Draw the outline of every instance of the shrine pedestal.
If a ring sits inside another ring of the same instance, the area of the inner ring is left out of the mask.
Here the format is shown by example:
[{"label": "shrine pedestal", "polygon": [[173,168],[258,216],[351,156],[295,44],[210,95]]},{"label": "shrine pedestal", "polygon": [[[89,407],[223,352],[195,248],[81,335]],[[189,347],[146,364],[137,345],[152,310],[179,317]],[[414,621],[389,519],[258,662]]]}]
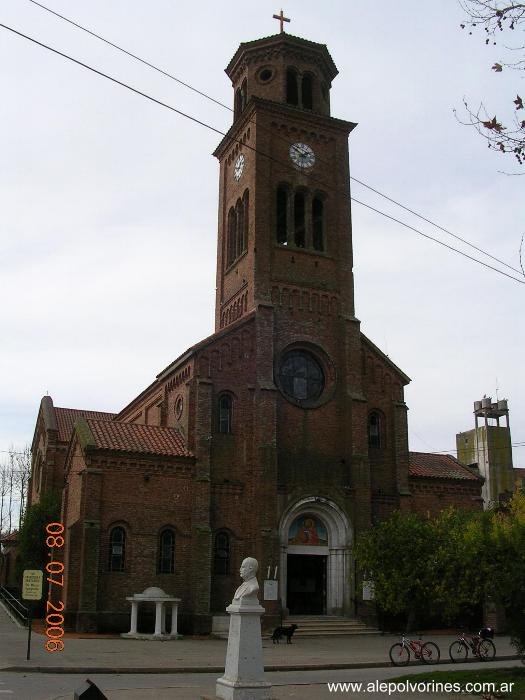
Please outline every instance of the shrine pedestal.
[{"label": "shrine pedestal", "polygon": [[225,670],[224,675],[216,681],[216,697],[225,700],[269,700],[271,696],[271,683],[264,680],[264,670],[262,654],[261,624],[260,617],[265,611],[256,598],[249,602],[232,603],[226,610],[230,615],[230,621]]}]

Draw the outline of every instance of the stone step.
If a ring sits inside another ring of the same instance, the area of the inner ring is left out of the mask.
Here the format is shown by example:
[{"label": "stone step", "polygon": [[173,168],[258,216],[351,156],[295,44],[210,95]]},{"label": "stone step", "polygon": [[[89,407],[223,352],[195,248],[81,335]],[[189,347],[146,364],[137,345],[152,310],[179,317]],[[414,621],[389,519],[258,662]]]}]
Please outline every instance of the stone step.
[{"label": "stone step", "polygon": [[355,618],[348,618],[332,616],[290,616],[283,621],[283,626],[288,626],[292,624],[296,624],[297,628],[295,635],[299,637],[334,636],[338,636],[364,634],[379,634],[379,630],[369,626]]}]

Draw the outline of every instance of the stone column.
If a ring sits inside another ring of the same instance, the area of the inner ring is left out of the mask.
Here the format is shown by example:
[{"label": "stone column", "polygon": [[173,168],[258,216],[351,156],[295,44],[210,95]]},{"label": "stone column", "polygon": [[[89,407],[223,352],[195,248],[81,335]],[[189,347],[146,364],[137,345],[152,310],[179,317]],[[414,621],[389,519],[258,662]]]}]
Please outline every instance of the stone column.
[{"label": "stone column", "polygon": [[178,635],[177,626],[178,604],[176,603],[172,603],[171,624],[171,629],[170,633],[173,637],[173,635]]},{"label": "stone column", "polygon": [[166,606],[163,602],[161,605],[161,633],[162,635],[166,634]]},{"label": "stone column", "polygon": [[257,600],[247,603],[243,603],[241,598],[241,603],[232,603],[226,610],[230,615],[230,624],[224,676],[217,680],[216,687],[216,696],[224,700],[269,700],[271,696],[271,684],[264,680],[264,670],[262,658],[262,645],[260,617],[264,610]]},{"label": "stone column", "polygon": [[155,602],[155,630],[154,632],[155,636],[160,636],[162,632],[161,624],[162,618],[162,614],[163,602]]},{"label": "stone column", "polygon": [[130,630],[129,634],[136,634],[137,632],[138,607],[138,602],[134,601],[131,601],[131,623]]}]

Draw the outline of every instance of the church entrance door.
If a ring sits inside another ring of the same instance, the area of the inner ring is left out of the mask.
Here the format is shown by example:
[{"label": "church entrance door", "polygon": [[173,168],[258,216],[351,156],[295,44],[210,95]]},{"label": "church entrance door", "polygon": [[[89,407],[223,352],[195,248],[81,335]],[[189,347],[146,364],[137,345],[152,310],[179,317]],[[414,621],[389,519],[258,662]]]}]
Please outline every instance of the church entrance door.
[{"label": "church entrance door", "polygon": [[308,496],[289,505],[281,516],[279,527],[281,549],[279,571],[279,592],[283,608],[292,614],[341,616],[352,613],[351,601],[354,582],[354,564],[351,554],[352,532],[347,515],[339,505],[321,496]]},{"label": "church entrance door", "polygon": [[324,615],[326,611],[326,572],[327,556],[307,554],[288,554],[287,561],[287,603],[290,614],[295,615]]}]

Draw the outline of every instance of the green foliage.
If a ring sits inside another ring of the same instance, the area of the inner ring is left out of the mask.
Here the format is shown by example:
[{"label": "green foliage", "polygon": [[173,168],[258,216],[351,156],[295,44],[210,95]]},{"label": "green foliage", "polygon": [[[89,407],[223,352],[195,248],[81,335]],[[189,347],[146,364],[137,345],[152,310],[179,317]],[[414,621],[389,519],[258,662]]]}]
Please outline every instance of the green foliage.
[{"label": "green foliage", "polygon": [[492,514],[490,536],[491,561],[490,592],[492,598],[503,606],[506,612],[508,626],[512,637],[512,641],[519,654],[525,655],[525,495],[522,491],[518,491],[514,495],[507,507]]},{"label": "green foliage", "polygon": [[442,512],[434,518],[424,518],[416,514],[396,512],[389,520],[382,522],[362,535],[356,546],[356,554],[360,570],[374,581],[376,602],[387,613],[408,615],[410,619],[424,611],[450,622],[468,607],[491,600],[504,608],[513,643],[520,654],[525,653],[525,494],[519,490],[507,504],[491,511],[466,511],[451,509]]},{"label": "green foliage", "polygon": [[24,569],[43,569],[47,561],[48,549],[46,543],[46,535],[45,528],[51,522],[56,522],[60,520],[60,500],[57,494],[50,492],[42,494],[40,501],[30,506],[26,511],[23,518],[19,534],[20,568],[16,575],[18,579]]},{"label": "green foliage", "polygon": [[389,520],[381,522],[361,537],[356,547],[356,554],[361,570],[374,581],[376,601],[383,610],[392,614],[406,613],[411,619],[427,608],[431,599],[428,594],[431,583],[431,570],[429,566],[433,551],[433,539],[429,521],[414,513],[404,513],[396,512]]}]

